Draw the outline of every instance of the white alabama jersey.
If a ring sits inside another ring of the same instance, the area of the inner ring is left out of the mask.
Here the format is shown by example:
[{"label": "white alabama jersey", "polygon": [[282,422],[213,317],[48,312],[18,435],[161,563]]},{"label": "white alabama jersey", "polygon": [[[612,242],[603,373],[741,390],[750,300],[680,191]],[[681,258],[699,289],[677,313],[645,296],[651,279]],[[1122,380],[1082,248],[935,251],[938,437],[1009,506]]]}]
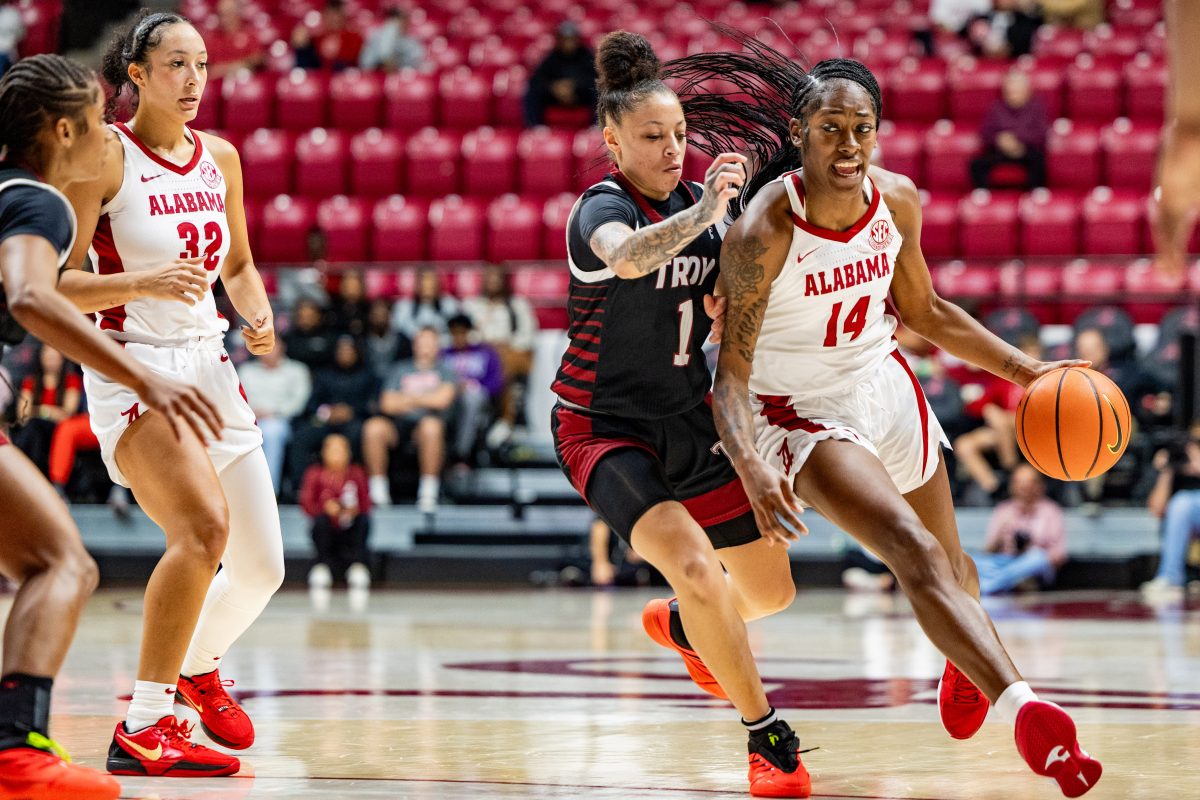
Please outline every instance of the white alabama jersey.
[{"label": "white alabama jersey", "polygon": [[120,191],[104,206],[89,250],[99,274],[139,272],[164,267],[176,259],[204,257],[210,288],[195,306],[172,300],[142,298],[99,313],[98,326],[118,340],[168,345],[191,339],[221,336],[228,328],[228,321],[218,314],[210,287],[217,281],[230,246],[229,228],[225,212],[226,182],[222,172],[195,132],[188,129],[195,146],[194,154],[185,166],[172,163],[152,152],[122,122],[112,125],[124,149],[124,170]]},{"label": "white alabama jersey", "polygon": [[863,185],[870,205],[862,218],[846,232],[831,231],[811,225],[805,218],[803,181],[799,170],[780,176],[788,194],[794,224],[792,242],[784,267],[772,284],[753,363],[749,387],[757,395],[792,397],[827,395],[859,383],[876,371],[894,348],[895,319],[887,310],[887,298],[902,238],[881,195],[868,176]]}]

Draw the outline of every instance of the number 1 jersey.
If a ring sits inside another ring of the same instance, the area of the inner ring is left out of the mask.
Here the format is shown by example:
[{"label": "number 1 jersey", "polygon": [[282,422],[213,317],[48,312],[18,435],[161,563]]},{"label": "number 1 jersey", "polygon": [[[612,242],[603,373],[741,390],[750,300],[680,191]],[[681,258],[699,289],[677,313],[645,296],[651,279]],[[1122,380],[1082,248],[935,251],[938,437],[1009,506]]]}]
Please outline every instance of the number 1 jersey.
[{"label": "number 1 jersey", "polygon": [[187,130],[195,145],[194,154],[186,165],[175,164],[150,151],[123,122],[112,125],[124,149],[124,172],[119,192],[101,208],[101,214],[89,251],[99,274],[140,272],[164,267],[177,259],[203,258],[210,288],[196,304],[146,297],[99,313],[98,326],[118,340],[169,345],[191,339],[221,336],[228,328],[228,322],[217,312],[211,288],[218,278],[230,244],[225,202],[227,185],[223,173],[194,130]]}]

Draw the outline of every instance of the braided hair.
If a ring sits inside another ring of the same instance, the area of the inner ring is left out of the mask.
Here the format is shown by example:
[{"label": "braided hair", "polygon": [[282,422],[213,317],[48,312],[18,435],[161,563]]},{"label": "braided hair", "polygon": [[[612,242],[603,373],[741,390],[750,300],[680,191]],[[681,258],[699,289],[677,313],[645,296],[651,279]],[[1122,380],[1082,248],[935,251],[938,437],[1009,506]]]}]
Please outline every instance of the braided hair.
[{"label": "braided hair", "polygon": [[171,12],[144,12],[130,29],[115,34],[104,54],[101,67],[101,74],[114,90],[108,101],[107,110],[110,117],[115,113],[121,93],[128,83],[136,99],[138,88],[129,77],[128,66],[133,63],[144,64],[148,55],[160,45],[166,28],[178,23],[192,24],[184,16]]},{"label": "braided hair", "polygon": [[598,46],[596,60],[598,100],[596,114],[602,126],[619,122],[623,115],[633,110],[641,100],[653,94],[664,92],[673,94],[660,77],[661,64],[649,42],[642,35],[621,31],[606,34]]},{"label": "braided hair", "polygon": [[[881,117],[882,101],[880,86],[868,67],[857,61],[840,58],[824,60],[807,70],[794,60],[749,35],[725,25],[716,23],[712,26],[741,45],[743,52],[714,52],[694,54],[666,63],[662,78],[680,81],[678,92],[696,148],[710,155],[740,151],[748,153],[757,169],[729,210],[732,218],[739,216],[759,189],[801,163],[801,152],[791,139],[790,120],[796,117],[806,129],[808,116],[819,106],[823,93],[836,86],[835,81],[847,81],[861,86],[870,96],[877,120]],[[704,86],[711,81],[723,81],[734,86],[731,92],[712,92]]]},{"label": "braided hair", "polygon": [[88,130],[86,111],[98,98],[99,86],[93,73],[76,62],[58,54],[39,54],[20,60],[7,71],[0,80],[0,145],[9,161],[25,163],[37,158],[35,151],[39,144],[39,135],[46,125],[63,118],[69,119],[82,134]]}]

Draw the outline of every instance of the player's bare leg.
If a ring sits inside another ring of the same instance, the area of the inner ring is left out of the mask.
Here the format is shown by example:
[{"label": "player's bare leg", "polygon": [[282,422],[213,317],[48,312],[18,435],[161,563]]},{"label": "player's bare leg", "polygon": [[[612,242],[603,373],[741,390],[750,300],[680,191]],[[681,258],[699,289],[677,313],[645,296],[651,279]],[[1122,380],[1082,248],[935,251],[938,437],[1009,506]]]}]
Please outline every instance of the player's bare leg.
[{"label": "player's bare leg", "polygon": [[791,563],[787,548],[772,546],[763,538],[747,544],[716,550],[717,556],[728,572],[729,589],[739,614],[744,621],[759,619],[779,612],[787,608],[795,598],[796,589],[791,570]]}]

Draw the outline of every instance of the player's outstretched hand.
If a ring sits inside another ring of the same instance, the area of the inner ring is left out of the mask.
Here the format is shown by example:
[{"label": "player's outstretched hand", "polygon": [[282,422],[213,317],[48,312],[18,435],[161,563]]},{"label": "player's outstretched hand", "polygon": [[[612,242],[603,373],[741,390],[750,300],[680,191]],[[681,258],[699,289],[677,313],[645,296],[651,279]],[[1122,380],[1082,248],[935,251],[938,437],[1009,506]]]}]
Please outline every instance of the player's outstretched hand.
[{"label": "player's outstretched hand", "polygon": [[210,289],[207,270],[204,266],[205,257],[191,259],[180,259],[166,266],[146,271],[142,291],[143,296],[158,299],[176,301],[192,306],[199,302]]},{"label": "player's outstretched hand", "polygon": [[1169,124],[1165,129],[1160,168],[1161,186],[1156,190],[1150,213],[1153,233],[1158,256],[1157,264],[1160,271],[1171,277],[1181,277],[1186,269],[1186,256],[1188,245],[1200,208],[1200,131],[1187,131]]},{"label": "player's outstretched hand", "polygon": [[268,310],[256,314],[250,326],[244,325],[240,327],[247,347],[250,353],[257,356],[271,352],[275,345],[275,333],[273,325],[273,314]]},{"label": "player's outstretched hand", "polygon": [[808,531],[800,517],[804,510],[787,477],[759,458],[740,475],[745,490],[752,505],[759,531],[770,545],[778,543],[787,546],[801,535],[807,535]]},{"label": "player's outstretched hand", "polygon": [[725,296],[704,295],[704,302],[705,312],[713,322],[708,341],[715,344],[720,343],[723,332],[727,300]]},{"label": "player's outstretched hand", "polygon": [[1093,364],[1090,360],[1068,359],[1054,362],[1040,362],[1037,367],[1033,370],[1032,376],[1026,386],[1027,386],[1035,380],[1045,374],[1055,370],[1073,367],[1088,368]]},{"label": "player's outstretched hand", "polygon": [[176,439],[180,438],[183,425],[187,425],[202,442],[212,438],[220,439],[224,425],[220,413],[212,402],[199,388],[171,380],[150,372],[139,395],[139,399],[147,406],[165,415],[175,433]]},{"label": "player's outstretched hand", "polygon": [[711,226],[719,223],[725,216],[729,200],[737,197],[746,180],[745,164],[747,160],[746,156],[734,153],[721,153],[712,163],[706,173],[704,184],[704,194],[700,204]]}]

